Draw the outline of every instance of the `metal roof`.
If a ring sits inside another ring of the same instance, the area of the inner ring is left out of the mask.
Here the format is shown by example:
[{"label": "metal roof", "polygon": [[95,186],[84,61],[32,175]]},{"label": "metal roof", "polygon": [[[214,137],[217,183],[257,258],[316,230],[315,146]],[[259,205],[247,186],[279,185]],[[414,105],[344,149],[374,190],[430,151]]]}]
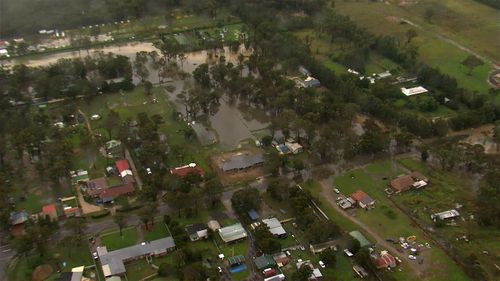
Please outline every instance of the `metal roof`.
[{"label": "metal roof", "polygon": [[281,236],[286,234],[286,231],[282,226],[280,222],[277,218],[272,218],[268,219],[263,219],[262,222],[267,225],[268,228],[272,235]]},{"label": "metal roof", "polygon": [[244,154],[240,154],[232,157],[227,161],[220,164],[219,167],[221,169],[225,172],[229,171],[249,168],[256,165],[264,162],[264,156],[261,154],[250,154],[252,155]]},{"label": "metal roof", "polygon": [[122,274],[126,272],[124,262],[147,255],[156,255],[160,254],[165,253],[170,249],[175,248],[175,243],[172,237],[167,237],[161,239],[155,240],[145,244],[140,244],[110,252],[102,251],[103,255],[99,256],[103,269],[106,273],[105,272],[105,277],[113,275]]},{"label": "metal roof", "polygon": [[227,243],[230,242],[236,241],[247,237],[247,234],[245,230],[242,226],[241,223],[238,223],[233,225],[225,227],[219,229],[219,234],[222,240]]}]

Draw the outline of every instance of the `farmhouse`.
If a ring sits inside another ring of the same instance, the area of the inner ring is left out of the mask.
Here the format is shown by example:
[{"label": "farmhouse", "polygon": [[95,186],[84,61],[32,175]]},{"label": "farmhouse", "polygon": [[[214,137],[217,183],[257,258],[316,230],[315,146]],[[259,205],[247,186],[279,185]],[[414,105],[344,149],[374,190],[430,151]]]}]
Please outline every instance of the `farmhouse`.
[{"label": "farmhouse", "polygon": [[360,190],[359,190],[351,194],[351,199],[358,204],[359,207],[364,209],[368,209],[373,207],[375,203],[375,200],[373,199],[364,192]]},{"label": "farmhouse", "polygon": [[204,175],[204,170],[198,167],[197,167],[196,163],[190,163],[190,164],[183,166],[170,169],[170,173],[180,178],[184,178],[191,174],[197,175],[201,177],[205,176]]},{"label": "farmhouse", "polygon": [[280,238],[288,236],[286,231],[282,226],[280,222],[277,218],[271,218],[269,219],[263,219],[262,222],[266,225],[269,230],[270,233],[277,237],[281,237]]},{"label": "farmhouse", "polygon": [[229,243],[233,242],[238,241],[247,237],[247,234],[241,223],[238,223],[233,225],[225,227],[219,229],[219,234],[221,238],[225,243]]},{"label": "farmhouse", "polygon": [[110,252],[108,252],[106,247],[98,247],[97,251],[101,264],[103,273],[105,277],[116,275],[122,275],[126,272],[125,263],[130,261],[139,259],[148,256],[161,256],[175,249],[175,243],[172,237],[168,237],[161,239],[152,241],[148,243],[144,243],[121,249]]},{"label": "farmhouse", "polygon": [[234,172],[249,169],[255,167],[264,163],[264,158],[262,154],[240,154],[233,156],[228,160],[221,163],[218,167],[224,172]]},{"label": "farmhouse", "polygon": [[193,224],[185,226],[185,229],[191,241],[196,241],[208,238],[208,233],[207,226],[203,224]]},{"label": "farmhouse", "polygon": [[454,209],[446,211],[437,213],[431,215],[431,219],[435,221],[439,218],[439,219],[444,220],[452,219],[461,215],[460,214],[457,210]]},{"label": "farmhouse", "polygon": [[397,193],[398,193],[409,190],[413,185],[415,182],[411,176],[409,175],[404,175],[391,180],[390,185],[391,188]]},{"label": "farmhouse", "polygon": [[417,95],[428,92],[428,90],[421,86],[417,86],[419,87],[407,88],[401,88],[401,92],[406,96],[410,96]]}]

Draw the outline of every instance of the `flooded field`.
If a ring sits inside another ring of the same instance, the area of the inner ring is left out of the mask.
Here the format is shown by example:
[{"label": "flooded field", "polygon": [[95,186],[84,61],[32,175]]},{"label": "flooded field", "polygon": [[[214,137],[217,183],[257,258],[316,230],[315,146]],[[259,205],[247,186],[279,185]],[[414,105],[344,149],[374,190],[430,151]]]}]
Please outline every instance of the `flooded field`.
[{"label": "flooded field", "polygon": [[[197,122],[194,129],[203,145],[213,144],[217,140],[221,148],[227,150],[237,148],[241,141],[247,139],[255,139],[252,132],[264,129],[269,125],[269,117],[263,112],[250,112],[243,107],[239,107],[237,103],[234,105],[230,104],[225,98],[221,98],[219,110],[215,114],[208,117],[208,122],[209,126],[204,126]],[[156,51],[160,54],[159,50],[153,46],[151,42],[135,42],[120,45],[106,46],[107,47],[79,51],[72,51],[22,58],[17,58],[8,62],[8,64],[24,64],[28,66],[45,66],[56,62],[62,58],[73,58],[84,57],[88,55],[95,56],[97,52],[112,53],[129,57],[133,63],[135,59],[136,53],[143,51],[149,52]],[[200,51],[196,52],[186,53],[186,60],[182,63],[182,70],[191,74],[197,66],[204,63],[212,64],[218,61],[218,56],[211,54],[207,51]],[[170,91],[165,90],[165,93],[180,113],[185,114],[185,106],[178,101],[177,96],[183,89],[185,83],[193,83],[192,78],[187,78],[187,80],[176,79],[171,77],[162,82],[164,85],[174,90]],[[218,55],[224,55],[227,61],[237,65],[237,58],[240,51],[246,51],[242,45],[238,52],[230,52],[229,48],[226,47],[223,52],[221,50]],[[159,83],[158,71],[149,66],[149,75],[148,80],[155,84]],[[140,79],[134,75],[134,83],[139,85]],[[243,75],[249,75],[248,69],[244,69]],[[181,65],[179,61],[177,65]]]}]

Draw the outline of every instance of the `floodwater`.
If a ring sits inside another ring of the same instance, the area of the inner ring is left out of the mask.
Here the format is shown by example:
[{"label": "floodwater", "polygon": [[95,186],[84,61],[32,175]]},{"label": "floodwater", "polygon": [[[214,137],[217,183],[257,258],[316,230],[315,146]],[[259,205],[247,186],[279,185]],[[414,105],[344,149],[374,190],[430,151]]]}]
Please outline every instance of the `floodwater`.
[{"label": "floodwater", "polygon": [[[218,112],[208,118],[209,122],[211,128],[201,128],[197,123],[195,131],[202,144],[208,144],[213,143],[216,138],[221,148],[226,149],[232,149],[237,148],[241,141],[247,139],[256,139],[251,132],[268,128],[269,122],[263,121],[269,119],[263,112],[259,118],[248,118],[248,112],[244,112],[238,108],[238,104],[232,105],[224,98],[220,100],[220,106]],[[159,50],[153,46],[151,42],[136,42],[124,44],[109,46],[89,50],[88,54],[85,50],[79,51],[72,51],[43,55],[38,56],[34,58],[14,58],[6,64],[24,64],[28,66],[45,66],[56,62],[62,58],[73,58],[84,57],[88,55],[95,56],[96,52],[112,53],[127,56],[133,63],[137,52],[144,51],[149,52],[156,51],[160,54]],[[198,51],[196,52],[186,53],[186,59],[182,65],[182,70],[191,74],[197,66],[204,63],[212,64],[216,62],[218,57],[212,56],[206,51]],[[172,92],[165,91],[165,92],[178,111],[185,115],[185,110],[184,105],[177,100],[177,96],[182,90],[186,81],[176,79],[168,78],[166,84],[176,87]],[[227,62],[231,62],[236,65],[239,52],[247,52],[242,45],[237,53],[232,52],[226,47],[223,52],[219,52],[219,55],[224,55]],[[159,83],[158,72],[149,67],[149,75],[148,80],[154,83]],[[134,83],[139,85],[140,79],[134,76]],[[248,69],[244,69],[243,75],[249,75]],[[215,134],[211,133],[213,128]],[[177,62],[180,67],[181,62]]]}]

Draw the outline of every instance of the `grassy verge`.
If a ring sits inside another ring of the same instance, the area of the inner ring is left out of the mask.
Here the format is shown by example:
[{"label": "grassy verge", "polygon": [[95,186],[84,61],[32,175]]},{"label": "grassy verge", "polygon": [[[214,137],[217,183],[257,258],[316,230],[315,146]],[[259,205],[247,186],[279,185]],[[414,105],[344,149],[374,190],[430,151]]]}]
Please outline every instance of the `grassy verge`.
[{"label": "grassy verge", "polygon": [[137,244],[137,230],[133,227],[134,228],[123,229],[121,237],[119,231],[114,231],[114,232],[101,235],[101,245],[106,246],[109,252],[111,251],[131,246]]}]

